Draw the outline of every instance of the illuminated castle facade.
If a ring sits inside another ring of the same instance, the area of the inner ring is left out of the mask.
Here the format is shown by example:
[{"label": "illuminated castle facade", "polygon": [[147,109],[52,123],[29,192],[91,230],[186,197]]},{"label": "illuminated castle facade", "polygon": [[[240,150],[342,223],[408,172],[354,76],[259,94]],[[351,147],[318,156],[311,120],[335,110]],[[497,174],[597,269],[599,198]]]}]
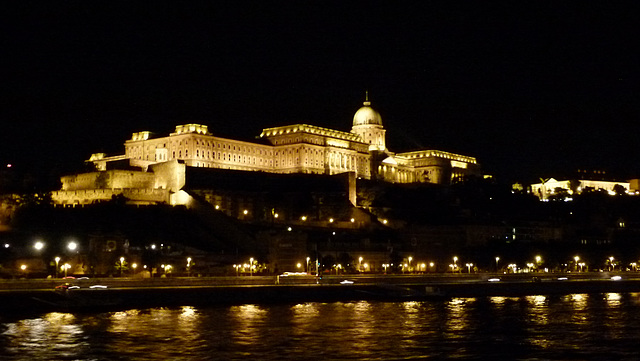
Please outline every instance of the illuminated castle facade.
[{"label": "illuminated castle facade", "polygon": [[109,161],[129,160],[130,164],[146,170],[150,165],[177,160],[186,166],[280,173],[301,173],[330,175],[353,171],[358,178],[375,179],[398,183],[411,183],[420,182],[447,184],[454,178],[479,173],[479,167],[475,158],[436,150],[421,150],[403,153],[392,153],[386,148],[385,132],[380,114],[371,107],[368,98],[354,116],[351,132],[339,131],[306,124],[298,124],[264,129],[260,135],[262,142],[249,142],[213,136],[206,125],[190,124],[176,126],[175,131],[168,136],[154,138],[149,131],[136,132],[125,143],[125,155],[107,157],[103,154],[93,154],[90,160],[100,170],[107,170]]},{"label": "illuminated castle facade", "polygon": [[102,153],[93,154],[89,160],[96,166],[97,172],[69,175],[61,178],[62,189],[52,193],[53,199],[59,205],[78,205],[110,200],[115,196],[123,196],[131,202],[142,204],[187,204],[189,197],[184,189],[190,169],[216,169],[286,174],[302,174],[333,175],[348,173],[355,181],[350,183],[348,192],[351,203],[356,204],[355,178],[379,180],[395,183],[423,183],[448,184],[457,177],[479,174],[480,170],[475,158],[436,150],[421,150],[403,153],[393,153],[386,148],[385,133],[380,115],[367,99],[354,115],[351,133],[305,124],[299,124],[263,129],[257,141],[253,142],[218,137],[210,133],[206,125],[194,124],[178,125],[173,133],[163,137],[153,137],[150,131],[135,132],[124,144],[125,151],[123,155],[107,156]]}]

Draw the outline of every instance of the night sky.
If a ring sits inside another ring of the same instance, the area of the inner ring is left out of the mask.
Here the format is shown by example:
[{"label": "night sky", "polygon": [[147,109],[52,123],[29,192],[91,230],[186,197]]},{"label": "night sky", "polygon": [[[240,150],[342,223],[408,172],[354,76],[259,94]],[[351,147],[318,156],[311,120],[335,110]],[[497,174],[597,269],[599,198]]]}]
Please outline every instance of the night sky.
[{"label": "night sky", "polygon": [[177,125],[194,122],[208,125],[212,134],[250,140],[264,128],[300,122],[347,131],[367,89],[373,106],[381,113],[387,133],[387,146],[393,151],[439,149],[477,157],[485,171],[505,181],[528,180],[583,168],[604,170],[626,177],[640,177],[640,155],[637,144],[637,120],[640,114],[638,8],[631,3],[589,2],[431,2],[287,1],[271,2],[213,1],[186,5],[159,1],[74,1],[40,2],[0,5],[0,28],[2,96],[0,100],[0,162],[24,169],[38,169],[43,174],[72,170],[95,152],[123,153],[123,142],[135,131],[150,130],[166,136]]}]

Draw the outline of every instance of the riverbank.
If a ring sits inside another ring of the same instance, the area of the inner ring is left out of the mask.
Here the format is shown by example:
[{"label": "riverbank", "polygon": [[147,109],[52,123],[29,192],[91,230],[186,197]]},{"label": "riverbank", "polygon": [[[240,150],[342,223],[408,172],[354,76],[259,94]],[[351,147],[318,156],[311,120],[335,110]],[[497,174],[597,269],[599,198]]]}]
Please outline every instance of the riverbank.
[{"label": "riverbank", "polygon": [[[202,279],[195,278],[150,280],[105,279],[85,280],[36,280],[18,280],[0,284],[0,303],[4,313],[17,310],[66,311],[92,311],[137,308],[218,305],[222,304],[324,302],[367,300],[398,301],[409,300],[419,301],[439,298],[505,296],[511,297],[531,295],[553,295],[583,293],[625,293],[640,292],[640,280],[629,275],[618,280],[609,275],[595,274],[590,277],[583,275],[567,277],[559,275],[499,277],[489,275],[455,276],[354,277],[336,276],[319,279],[309,276],[287,279],[276,285],[272,277],[253,277]],[[69,283],[79,288],[54,290],[56,285]],[[89,288],[98,283],[107,288]]]}]

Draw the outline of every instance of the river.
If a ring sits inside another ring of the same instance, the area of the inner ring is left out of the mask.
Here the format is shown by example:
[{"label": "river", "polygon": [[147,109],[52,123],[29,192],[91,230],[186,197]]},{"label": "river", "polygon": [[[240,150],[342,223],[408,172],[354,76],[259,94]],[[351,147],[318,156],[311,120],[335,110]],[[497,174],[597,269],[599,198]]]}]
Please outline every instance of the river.
[{"label": "river", "polygon": [[370,301],[286,304],[253,304],[229,306],[157,308],[98,313],[50,313],[30,315],[0,315],[0,360],[168,360],[383,360],[427,359],[496,360],[636,360],[640,358],[640,293],[607,293],[547,296],[460,298],[418,302],[374,302]]}]

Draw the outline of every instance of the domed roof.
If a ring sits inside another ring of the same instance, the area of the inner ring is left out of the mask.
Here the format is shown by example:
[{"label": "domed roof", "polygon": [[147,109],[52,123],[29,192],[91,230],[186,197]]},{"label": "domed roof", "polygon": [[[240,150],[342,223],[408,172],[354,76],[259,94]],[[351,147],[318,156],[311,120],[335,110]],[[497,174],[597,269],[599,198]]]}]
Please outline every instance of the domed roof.
[{"label": "domed roof", "polygon": [[382,120],[380,114],[370,106],[371,104],[368,100],[363,103],[363,106],[355,114],[353,120],[353,126],[362,125],[378,125],[382,126]]}]

